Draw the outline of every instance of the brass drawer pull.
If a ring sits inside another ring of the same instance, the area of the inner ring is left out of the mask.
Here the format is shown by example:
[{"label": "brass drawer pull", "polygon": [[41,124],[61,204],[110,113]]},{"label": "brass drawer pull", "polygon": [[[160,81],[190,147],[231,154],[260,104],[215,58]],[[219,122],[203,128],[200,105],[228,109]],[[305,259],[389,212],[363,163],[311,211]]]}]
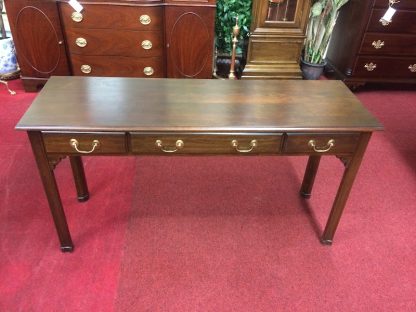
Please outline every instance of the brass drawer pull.
[{"label": "brass drawer pull", "polygon": [[409,65],[408,70],[409,68],[410,72],[415,73],[416,71],[416,64],[411,64],[413,65]]},{"label": "brass drawer pull", "polygon": [[380,40],[376,40],[378,41],[374,41],[373,40],[372,45],[375,49],[381,49],[385,44],[385,42]]},{"label": "brass drawer pull", "polygon": [[254,139],[250,141],[250,148],[245,149],[241,149],[240,150],[238,141],[234,139],[234,140],[231,141],[231,145],[235,148],[235,150],[241,153],[246,153],[250,152],[256,147],[258,142]]},{"label": "brass drawer pull", "polygon": [[75,42],[77,46],[82,48],[86,46],[87,44],[87,40],[84,38],[80,37],[78,38],[77,38]]},{"label": "brass drawer pull", "polygon": [[141,24],[146,25],[150,24],[151,23],[151,19],[149,15],[141,15],[139,19]]},{"label": "brass drawer pull", "polygon": [[372,63],[371,61],[371,63],[367,63],[363,66],[365,67],[367,71],[374,71],[372,70],[376,69],[377,65]]},{"label": "brass drawer pull", "polygon": [[70,139],[70,144],[78,153],[87,154],[94,152],[94,151],[100,144],[99,140],[93,140],[92,142],[92,146],[91,150],[87,151],[80,150],[78,147],[79,147],[79,142],[75,139]]},{"label": "brass drawer pull", "polygon": [[313,148],[314,151],[318,153],[322,153],[327,152],[335,145],[335,141],[334,139],[330,139],[327,143],[326,146],[322,147],[317,147],[316,144],[315,140],[311,140],[308,142],[308,146]]},{"label": "brass drawer pull", "polygon": [[154,69],[151,67],[145,67],[143,71],[143,72],[146,76],[150,76],[154,74]]},{"label": "brass drawer pull", "polygon": [[184,142],[181,140],[177,140],[175,144],[175,147],[171,148],[167,147],[164,147],[163,144],[162,140],[156,140],[154,144],[164,152],[168,153],[172,153],[177,151],[183,148],[184,146]]},{"label": "brass drawer pull", "polygon": [[79,23],[80,22],[83,20],[83,16],[82,13],[78,12],[73,12],[71,15],[71,19],[75,22]]},{"label": "brass drawer pull", "polygon": [[81,65],[81,69],[80,67],[82,73],[88,74],[91,73],[92,69],[90,65]]},{"label": "brass drawer pull", "polygon": [[152,48],[152,42],[149,40],[144,40],[143,42],[142,40],[141,46],[143,49],[148,50]]}]

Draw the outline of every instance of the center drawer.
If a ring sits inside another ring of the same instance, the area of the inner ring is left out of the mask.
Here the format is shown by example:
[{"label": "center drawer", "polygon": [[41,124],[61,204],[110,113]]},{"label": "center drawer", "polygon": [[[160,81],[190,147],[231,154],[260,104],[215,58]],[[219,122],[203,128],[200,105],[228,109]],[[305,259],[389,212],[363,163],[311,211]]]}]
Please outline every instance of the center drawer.
[{"label": "center drawer", "polygon": [[134,132],[130,134],[131,138],[131,151],[136,154],[229,154],[237,154],[241,155],[260,154],[276,154],[280,153],[282,138],[282,134],[277,134],[273,133],[267,134],[243,134],[239,133],[233,134],[210,133],[196,134],[179,133],[175,134],[155,133],[142,133]]},{"label": "center drawer", "polygon": [[126,137],[124,132],[109,132],[83,133],[73,132],[69,133],[55,132],[42,132],[44,145],[48,153],[58,153],[86,155],[91,154],[118,154],[127,152],[126,141]]}]

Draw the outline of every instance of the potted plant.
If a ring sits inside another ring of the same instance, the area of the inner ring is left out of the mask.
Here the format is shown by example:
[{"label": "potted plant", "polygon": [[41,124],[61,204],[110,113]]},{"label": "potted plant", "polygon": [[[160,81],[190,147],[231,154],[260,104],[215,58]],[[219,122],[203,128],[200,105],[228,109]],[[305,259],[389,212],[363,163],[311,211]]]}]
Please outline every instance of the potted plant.
[{"label": "potted plant", "polygon": [[304,79],[318,79],[322,73],[325,65],[325,57],[329,42],[338,16],[339,9],[350,0],[315,0],[311,8],[307,27],[305,43],[301,61],[301,68]]},{"label": "potted plant", "polygon": [[232,47],[232,35],[233,27],[236,23],[236,17],[238,17],[238,25],[240,26],[239,41],[237,48],[237,62],[241,63],[245,53],[248,41],[249,31],[251,20],[251,14],[252,0],[217,0],[216,4],[217,8],[216,10],[215,31],[216,65],[217,71],[220,76],[227,76],[230,67],[230,63]]}]

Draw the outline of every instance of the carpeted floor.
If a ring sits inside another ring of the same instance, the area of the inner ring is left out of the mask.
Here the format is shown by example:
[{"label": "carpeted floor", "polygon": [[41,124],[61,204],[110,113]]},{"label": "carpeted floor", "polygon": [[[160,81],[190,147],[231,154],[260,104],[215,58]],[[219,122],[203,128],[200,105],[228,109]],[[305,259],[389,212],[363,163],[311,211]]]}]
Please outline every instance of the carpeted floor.
[{"label": "carpeted floor", "polygon": [[317,239],[324,225],[342,173],[342,165],[335,157],[323,159],[311,200],[303,200],[297,195],[307,159],[303,157],[196,157],[84,158],[91,196],[87,203],[77,203],[68,160],[64,160],[55,171],[76,249],[72,254],[61,254],[39,177],[26,135],[12,129],[36,94],[23,93],[20,81],[13,81],[10,86],[19,92],[13,97],[0,87],[0,135],[1,139],[0,190],[0,311],[414,311],[416,307],[416,240],[416,91],[366,89],[356,94],[385,126],[385,131],[374,134],[364,159],[332,247],[322,246]]}]

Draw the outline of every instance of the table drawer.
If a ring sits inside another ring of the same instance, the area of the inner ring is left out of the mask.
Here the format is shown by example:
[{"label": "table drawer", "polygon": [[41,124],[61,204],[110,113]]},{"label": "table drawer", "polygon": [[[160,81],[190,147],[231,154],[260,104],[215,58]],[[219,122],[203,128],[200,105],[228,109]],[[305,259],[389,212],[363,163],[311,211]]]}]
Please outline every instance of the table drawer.
[{"label": "table drawer", "polygon": [[136,6],[125,6],[106,4],[83,4],[84,10],[80,13],[73,13],[75,12],[68,4],[61,4],[61,11],[62,19],[65,29],[74,28],[117,29],[146,30],[161,30],[163,25],[163,11],[162,7]]},{"label": "table drawer", "polygon": [[356,65],[354,70],[352,74],[360,77],[377,78],[390,79],[394,78],[409,79],[416,79],[416,57],[385,57],[367,56],[357,57]]},{"label": "table drawer", "polygon": [[283,152],[287,154],[309,154],[313,153],[322,154],[338,154],[353,153],[358,143],[360,135],[352,133],[344,134],[319,133],[315,134],[306,134],[298,133],[296,134],[287,134],[283,149]]},{"label": "table drawer", "polygon": [[236,154],[241,155],[260,154],[276,154],[280,153],[282,138],[282,134],[212,134],[187,134],[143,133],[131,133],[131,149],[133,153],[142,154]]},{"label": "table drawer", "polygon": [[74,29],[67,31],[67,43],[70,53],[89,55],[114,55],[121,56],[144,57],[163,56],[163,35],[161,31],[140,31],[120,30],[98,29]]},{"label": "table drawer", "polygon": [[163,58],[161,57],[138,58],[121,56],[92,56],[72,54],[70,59],[71,61],[74,75],[90,76],[123,77],[147,77],[151,78],[154,77],[161,78],[166,77]]},{"label": "table drawer", "polygon": [[47,132],[42,132],[44,144],[47,152],[52,153],[78,154],[82,155],[95,154],[118,154],[127,152],[126,141],[126,136],[124,132],[88,133],[69,133]]}]

